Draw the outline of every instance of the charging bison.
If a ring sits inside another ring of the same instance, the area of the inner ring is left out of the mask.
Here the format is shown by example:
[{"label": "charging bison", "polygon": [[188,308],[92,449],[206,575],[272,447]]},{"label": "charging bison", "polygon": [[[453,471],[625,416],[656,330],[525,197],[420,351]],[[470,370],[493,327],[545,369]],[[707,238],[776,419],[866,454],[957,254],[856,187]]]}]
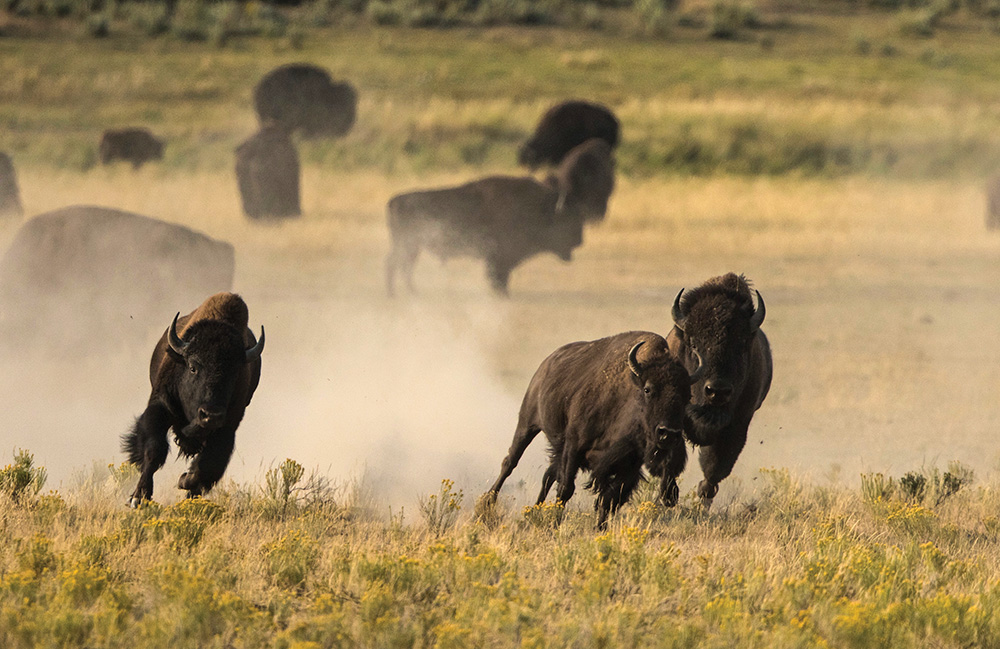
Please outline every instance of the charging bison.
[{"label": "charging bison", "polygon": [[268,73],[258,82],[253,92],[254,106],[262,126],[273,124],[281,125],[290,133],[298,132],[305,138],[338,137],[347,133],[353,125],[356,117],[357,93],[350,83],[333,81],[326,70],[312,65],[299,63],[281,66]]},{"label": "charging bison", "polygon": [[182,318],[178,314],[155,346],[150,365],[151,394],[145,410],[122,440],[123,451],[127,453],[129,461],[140,469],[139,481],[129,503],[132,508],[153,497],[153,475],[165,462],[168,452],[168,431],[172,429],[180,454],[192,458],[189,469],[179,479],[178,488],[187,491],[188,497],[200,496],[210,490],[222,476],[233,452],[236,432],[260,379],[261,357],[265,342],[264,328],[258,341],[248,327],[248,309],[241,297],[231,293],[219,293],[208,298],[193,312]]},{"label": "charging bison", "polygon": [[20,347],[26,344],[56,353],[104,353],[147,344],[150,335],[161,329],[163,318],[172,313],[172,305],[197,302],[207,294],[231,289],[235,270],[234,247],[182,226],[115,209],[90,206],[72,206],[33,217],[21,226],[0,262],[0,314],[0,340]]},{"label": "charging bison", "polygon": [[15,170],[11,159],[6,153],[0,152],[0,217],[21,216],[23,212]]},{"label": "charging bison", "polygon": [[[756,310],[748,281],[741,275],[730,273],[708,280],[701,286],[686,292],[682,288],[672,307],[674,326],[667,339],[671,353],[690,369],[700,365],[703,369],[699,381],[693,386],[691,403],[687,408],[684,431],[688,441],[699,447],[699,459],[704,475],[697,492],[706,508],[710,507],[720,482],[729,475],[746,442],[749,423],[768,393],[772,378],[772,359],[768,339],[760,328],[765,316],[765,305],[760,293],[756,291],[757,305]],[[667,477],[671,481],[677,478],[675,474]]]},{"label": "charging bison", "polygon": [[644,462],[656,476],[671,473],[679,459],[683,469],[685,408],[690,400],[690,384],[701,376],[698,368],[692,375],[670,354],[664,337],[648,332],[629,332],[593,341],[571,343],[558,349],[542,362],[528,385],[509,453],[503,461],[499,477],[485,496],[492,503],[532,440],[543,431],[550,444],[551,465],[545,473],[537,502],[542,504],[554,483],[558,481],[557,500],[566,504],[575,492],[575,475],[580,469],[591,471],[590,487],[597,495],[598,526],[604,527],[608,516],[628,501],[641,476]]},{"label": "charging bison", "polygon": [[518,151],[518,164],[534,169],[546,164],[559,165],[567,154],[576,147],[591,138],[598,138],[604,140],[612,150],[618,145],[620,126],[618,120],[608,108],[602,105],[578,100],[572,100],[555,105],[544,114],[531,138]]},{"label": "charging bison", "polygon": [[421,250],[426,249],[443,259],[463,255],[484,259],[492,289],[506,296],[511,271],[525,259],[542,252],[552,252],[568,262],[575,248],[583,243],[583,221],[603,219],[614,184],[614,171],[610,148],[603,140],[591,139],[573,151],[555,175],[542,182],[529,177],[492,176],[456,187],[408,193],[392,197],[387,207],[392,246],[386,262],[386,282],[388,294],[393,295],[396,272],[401,272],[412,292],[413,269]]},{"label": "charging bison", "polygon": [[163,159],[164,143],[145,128],[107,129],[102,135],[99,147],[99,158],[102,165],[107,165],[117,160],[131,162],[134,169],[139,169],[145,162]]},{"label": "charging bison", "polygon": [[286,130],[278,125],[263,126],[259,132],[237,147],[235,168],[244,214],[253,219],[293,217],[300,215],[300,168],[298,156]]}]

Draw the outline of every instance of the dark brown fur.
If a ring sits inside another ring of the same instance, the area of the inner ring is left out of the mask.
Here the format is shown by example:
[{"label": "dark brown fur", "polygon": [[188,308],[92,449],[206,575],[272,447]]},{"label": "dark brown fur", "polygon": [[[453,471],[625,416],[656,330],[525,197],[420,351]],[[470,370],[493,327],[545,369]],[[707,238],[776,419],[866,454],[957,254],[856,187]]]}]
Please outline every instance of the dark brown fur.
[{"label": "dark brown fur", "polygon": [[300,166],[297,152],[284,128],[279,126],[263,126],[259,132],[237,147],[235,169],[244,213],[251,218],[273,218],[292,217],[300,215]]},{"label": "dark brown fur", "polygon": [[[697,492],[709,507],[721,481],[729,475],[745,444],[750,421],[769,391],[773,372],[769,343],[763,331],[754,326],[755,308],[749,284],[743,276],[730,273],[706,281],[702,286],[682,293],[679,305],[679,317],[667,338],[671,352],[690,370],[698,361],[693,353],[697,350],[704,367],[703,377],[694,385],[685,423],[685,435],[690,442],[700,447],[699,459],[704,475]],[[757,317],[762,319],[763,311],[757,311]],[[756,309],[764,308],[761,302]]]},{"label": "dark brown fur", "polygon": [[986,226],[987,230],[1000,230],[1000,175],[989,181],[986,188],[987,198],[986,221]]},{"label": "dark brown fur", "polygon": [[253,97],[255,108],[262,126],[278,124],[291,133],[296,132],[307,138],[338,137],[347,133],[353,125],[356,117],[357,93],[350,83],[333,81],[326,70],[309,64],[290,64],[276,68],[263,77],[254,89]]},{"label": "dark brown fur", "polygon": [[[526,391],[511,447],[502,464],[500,475],[486,496],[493,501],[530,443],[542,431],[550,443],[551,464],[546,472],[537,502],[542,504],[554,483],[558,481],[557,500],[567,503],[575,491],[575,476],[580,469],[591,471],[590,486],[597,494],[598,525],[603,526],[608,515],[627,501],[640,479],[643,462],[658,476],[683,469],[684,456],[683,424],[684,410],[690,398],[690,375],[669,353],[665,340],[653,332],[629,332],[589,342],[576,342],[559,348],[541,363]],[[629,369],[628,354],[638,342],[643,342],[636,355],[642,371],[638,376]],[[667,493],[670,484],[663,482],[661,497],[676,502],[676,493]]]},{"label": "dark brown fur", "polygon": [[386,262],[386,283],[388,294],[393,295],[396,272],[401,272],[411,291],[413,268],[421,250],[426,249],[443,259],[462,255],[485,259],[492,288],[499,294],[507,294],[510,273],[522,261],[540,252],[552,252],[569,262],[573,250],[583,243],[583,220],[603,218],[614,183],[613,167],[608,146],[597,139],[582,144],[578,154],[570,156],[556,175],[543,182],[527,177],[492,176],[457,187],[407,193],[396,196],[389,201],[387,208],[392,247]]},{"label": "dark brown fur", "polygon": [[164,143],[145,128],[107,129],[102,136],[99,147],[99,157],[102,165],[107,165],[114,161],[119,160],[131,162],[135,169],[140,168],[145,162],[163,159]]},{"label": "dark brown fur", "polygon": [[20,217],[23,212],[15,170],[11,159],[6,153],[0,152],[0,217]]},{"label": "dark brown fur", "polygon": [[248,327],[248,309],[240,296],[230,293],[220,293],[210,297],[191,313],[177,320],[177,334],[189,346],[182,356],[168,344],[168,329],[156,344],[150,363],[151,394],[146,409],[123,439],[123,448],[132,463],[140,467],[140,479],[129,504],[136,506],[153,496],[153,474],[164,464],[168,451],[167,433],[172,429],[181,455],[193,458],[189,470],[179,478],[178,487],[187,491],[189,497],[201,495],[211,489],[223,475],[233,451],[236,432],[260,379],[261,363],[259,355],[248,363],[244,358],[245,351],[258,342]]},{"label": "dark brown fur", "polygon": [[518,155],[518,163],[533,169],[546,164],[559,165],[570,151],[587,140],[593,138],[603,139],[612,150],[618,145],[620,126],[618,120],[608,108],[602,105],[585,101],[571,100],[553,106],[543,115],[532,136],[520,149]]}]

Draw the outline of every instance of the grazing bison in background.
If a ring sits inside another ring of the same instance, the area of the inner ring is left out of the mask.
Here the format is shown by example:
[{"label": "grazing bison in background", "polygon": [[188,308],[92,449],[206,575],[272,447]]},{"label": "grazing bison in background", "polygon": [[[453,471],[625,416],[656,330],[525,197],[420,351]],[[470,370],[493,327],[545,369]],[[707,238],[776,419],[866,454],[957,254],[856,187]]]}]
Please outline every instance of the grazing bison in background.
[{"label": "grazing bison in background", "polygon": [[699,460],[705,477],[698,486],[698,493],[707,509],[717,492],[719,483],[728,476],[745,444],[750,421],[766,397],[772,380],[772,359],[768,340],[760,328],[765,316],[765,305],[760,293],[756,291],[757,305],[755,310],[749,283],[743,276],[731,273],[708,280],[701,286],[686,292],[682,289],[675,299],[672,309],[674,327],[666,338],[672,354],[690,369],[700,365],[704,372],[694,387],[684,426],[685,437],[693,444],[700,447]]},{"label": "grazing bison in background", "polygon": [[549,109],[543,116],[531,138],[520,149],[518,155],[518,164],[534,169],[546,164],[559,165],[567,154],[576,147],[591,138],[598,138],[603,140],[613,149],[618,145],[620,128],[619,121],[607,107],[589,102],[574,100],[558,104]]},{"label": "grazing bison in background", "polygon": [[107,165],[116,160],[124,160],[132,163],[134,169],[139,169],[145,162],[163,159],[164,143],[145,128],[107,129],[102,136],[99,147],[99,158],[102,165]]},{"label": "grazing bison in background", "polygon": [[15,170],[11,159],[6,153],[0,152],[0,217],[14,216],[19,217],[23,212]]},{"label": "grazing bison in background", "polygon": [[614,184],[613,162],[610,149],[605,142],[594,138],[577,148],[555,174],[542,183],[530,177],[492,176],[457,187],[407,193],[392,197],[387,208],[392,247],[387,259],[386,281],[388,293],[393,295],[396,271],[402,273],[411,291],[413,269],[421,249],[426,249],[443,259],[463,255],[485,259],[492,288],[499,294],[507,295],[510,272],[522,261],[540,252],[552,252],[568,262],[575,248],[583,243],[583,221],[603,219]]},{"label": "grazing bison in background", "polygon": [[690,399],[690,383],[698,378],[700,370],[696,369],[692,377],[670,354],[664,337],[648,332],[629,332],[589,342],[575,342],[559,348],[543,361],[530,382],[520,409],[518,422],[509,452],[503,461],[499,477],[487,493],[488,502],[493,501],[532,440],[543,431],[550,444],[551,465],[545,473],[537,502],[543,503],[552,485],[558,481],[557,499],[565,504],[574,495],[576,473],[581,469],[591,471],[590,487],[597,495],[598,526],[604,527],[608,515],[627,502],[640,479],[644,462],[655,476],[682,470],[685,453],[683,433],[685,409]]},{"label": "grazing bison in background", "polygon": [[140,469],[140,478],[129,504],[134,507],[153,497],[153,475],[165,462],[168,452],[168,431],[172,429],[181,455],[192,458],[189,470],[181,475],[177,485],[192,497],[206,493],[220,480],[228,464],[234,447],[235,434],[259,381],[265,337],[263,327],[258,341],[248,327],[248,308],[240,296],[230,293],[219,293],[206,299],[195,311],[180,319],[178,313],[155,347],[150,364],[151,395],[145,410],[122,440],[123,451],[128,454],[128,460]]},{"label": "grazing bison in background", "polygon": [[300,168],[298,156],[286,130],[278,125],[263,126],[260,131],[237,147],[235,169],[244,212],[249,218],[292,217],[300,215]]},{"label": "grazing bison in background", "polygon": [[986,226],[988,230],[1000,230],[1000,176],[996,176],[987,183],[987,199]]},{"label": "grazing bison in background", "polygon": [[356,117],[357,93],[350,83],[333,81],[326,70],[312,65],[299,63],[281,66],[266,74],[254,88],[253,101],[261,125],[278,124],[290,132],[298,132],[305,138],[337,137],[346,134],[352,127]]},{"label": "grazing bison in background", "polygon": [[144,346],[177,304],[195,303],[208,294],[232,288],[235,264],[233,246],[178,225],[114,209],[90,206],[73,206],[32,217],[20,228],[0,262],[0,339],[12,344],[33,343],[55,352],[80,351],[104,353],[120,346]]}]

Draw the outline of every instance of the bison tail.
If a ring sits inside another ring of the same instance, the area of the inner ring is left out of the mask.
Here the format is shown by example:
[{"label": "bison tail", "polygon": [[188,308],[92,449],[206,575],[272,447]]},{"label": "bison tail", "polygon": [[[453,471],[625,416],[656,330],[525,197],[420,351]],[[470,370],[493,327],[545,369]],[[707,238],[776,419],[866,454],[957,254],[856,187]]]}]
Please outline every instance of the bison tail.
[{"label": "bison tail", "polygon": [[140,434],[138,430],[139,418],[138,417],[129,431],[121,435],[121,451],[127,455],[129,464],[140,465],[143,458],[142,442],[141,444]]}]

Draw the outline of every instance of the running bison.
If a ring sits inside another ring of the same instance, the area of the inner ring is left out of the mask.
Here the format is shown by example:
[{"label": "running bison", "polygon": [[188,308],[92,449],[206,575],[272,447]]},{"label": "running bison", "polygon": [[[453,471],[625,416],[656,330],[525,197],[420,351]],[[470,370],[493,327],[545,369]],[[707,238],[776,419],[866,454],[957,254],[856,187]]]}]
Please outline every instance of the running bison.
[{"label": "running bison", "polygon": [[[755,310],[749,283],[743,276],[731,273],[707,280],[701,287],[677,294],[672,309],[674,326],[667,339],[671,353],[688,368],[703,367],[703,374],[694,386],[684,425],[685,437],[699,448],[699,460],[705,477],[698,486],[698,494],[706,508],[710,507],[720,482],[729,475],[746,442],[749,423],[768,393],[772,378],[772,359],[768,340],[760,328],[765,316],[765,305],[760,293],[755,291],[758,305]],[[666,476],[673,483],[678,473]]]},{"label": "running bison", "polygon": [[575,248],[583,243],[583,221],[603,219],[614,184],[614,173],[610,147],[603,140],[592,139],[577,148],[555,175],[542,182],[529,177],[492,176],[457,187],[400,194],[390,200],[387,208],[392,247],[387,259],[386,281],[388,293],[393,295],[396,272],[401,272],[412,292],[413,269],[421,250],[426,249],[443,259],[461,255],[485,259],[492,289],[499,294],[506,295],[511,271],[525,259],[542,252],[552,252],[568,262]]},{"label": "running bison", "polygon": [[233,452],[236,432],[260,379],[261,357],[265,342],[264,328],[258,341],[248,327],[248,309],[241,297],[231,293],[218,293],[205,300],[195,311],[181,318],[179,312],[155,346],[150,365],[151,396],[145,410],[122,440],[123,450],[140,471],[139,481],[129,503],[134,508],[153,497],[153,475],[165,462],[168,452],[168,431],[172,429],[181,455],[192,458],[188,471],[179,476],[178,488],[187,491],[188,497],[200,496],[210,490],[222,476]]},{"label": "running bison", "polygon": [[134,169],[139,169],[145,162],[163,159],[164,143],[145,128],[107,129],[102,136],[99,148],[99,158],[102,165],[108,165],[114,161],[119,160],[131,162]]},{"label": "running bison", "polygon": [[1000,230],[1000,176],[996,176],[989,181],[987,185],[987,201],[986,226],[988,230]]},{"label": "running bison", "polygon": [[607,517],[627,501],[641,478],[644,462],[655,476],[682,470],[685,453],[683,433],[685,409],[690,399],[690,384],[700,378],[700,368],[691,375],[671,356],[664,338],[651,332],[628,332],[590,342],[576,342],[561,347],[543,361],[528,385],[509,453],[503,461],[499,477],[485,496],[491,504],[532,440],[543,431],[550,444],[551,464],[545,473],[537,502],[542,504],[554,483],[558,481],[557,500],[566,504],[574,493],[576,473],[582,469],[592,473],[588,486],[598,495],[595,504],[600,528],[605,526]]},{"label": "running bison", "polygon": [[531,138],[520,149],[518,155],[518,164],[534,169],[547,164],[558,166],[567,154],[576,147],[591,138],[598,138],[604,140],[612,150],[618,145],[620,126],[618,120],[608,108],[602,105],[578,100],[573,100],[558,104],[549,109],[543,116]]},{"label": "running bison", "polygon": [[333,81],[326,70],[312,65],[299,63],[285,65],[272,70],[259,81],[253,92],[254,105],[261,125],[276,124],[282,125],[289,132],[298,132],[306,138],[338,137],[347,133],[353,125],[356,117],[357,94],[351,83]]},{"label": "running bison", "polygon": [[11,159],[6,153],[0,152],[0,217],[19,217],[23,213],[19,190],[14,167]]},{"label": "running bison", "polygon": [[300,168],[298,156],[286,130],[282,126],[272,124],[261,128],[259,132],[237,147],[235,169],[244,213],[252,219],[293,217],[300,215]]},{"label": "running bison", "polygon": [[232,288],[235,266],[233,246],[182,226],[123,211],[93,206],[71,206],[33,217],[20,227],[0,262],[0,322],[0,340],[20,346],[26,343],[57,353],[105,353],[118,349],[145,346],[153,332],[158,332],[175,304],[196,303],[208,294]]}]

